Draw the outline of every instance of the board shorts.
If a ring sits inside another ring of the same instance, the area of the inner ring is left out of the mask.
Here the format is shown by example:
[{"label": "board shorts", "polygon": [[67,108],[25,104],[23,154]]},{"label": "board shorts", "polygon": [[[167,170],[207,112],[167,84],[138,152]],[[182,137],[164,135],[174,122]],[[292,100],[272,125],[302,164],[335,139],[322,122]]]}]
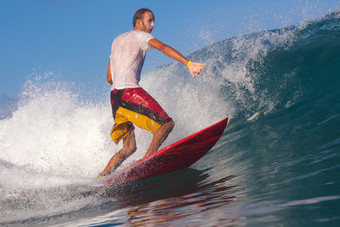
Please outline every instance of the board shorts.
[{"label": "board shorts", "polygon": [[153,134],[162,125],[172,120],[154,98],[149,95],[143,88],[140,87],[136,88],[129,88],[117,90],[117,88],[111,91],[110,101],[111,99],[112,112],[115,123],[111,130],[111,137],[116,144],[121,140],[127,136],[130,131],[134,129],[134,125],[140,128],[147,130]]}]

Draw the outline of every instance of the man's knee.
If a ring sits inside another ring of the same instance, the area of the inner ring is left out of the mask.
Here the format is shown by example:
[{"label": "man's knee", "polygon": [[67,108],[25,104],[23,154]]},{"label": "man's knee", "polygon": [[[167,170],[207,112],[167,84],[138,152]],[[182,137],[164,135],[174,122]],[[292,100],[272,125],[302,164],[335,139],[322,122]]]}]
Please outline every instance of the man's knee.
[{"label": "man's knee", "polygon": [[124,160],[134,153],[137,149],[136,144],[134,143],[128,143],[124,144],[124,146],[122,150],[122,157],[120,157],[124,159]]},{"label": "man's knee", "polygon": [[126,147],[128,151],[128,153],[133,153],[137,150],[136,143],[134,136],[128,140],[126,144]]},{"label": "man's knee", "polygon": [[129,153],[133,153],[137,150],[136,143],[132,143],[128,145],[128,149]]},{"label": "man's knee", "polygon": [[129,155],[133,153],[137,150],[136,143],[134,135],[134,131],[131,131],[127,137],[125,138],[124,139],[124,145],[123,145],[125,152]]},{"label": "man's knee", "polygon": [[175,125],[174,121],[171,119],[170,121],[164,124],[164,127],[165,125],[170,132],[171,132]]}]

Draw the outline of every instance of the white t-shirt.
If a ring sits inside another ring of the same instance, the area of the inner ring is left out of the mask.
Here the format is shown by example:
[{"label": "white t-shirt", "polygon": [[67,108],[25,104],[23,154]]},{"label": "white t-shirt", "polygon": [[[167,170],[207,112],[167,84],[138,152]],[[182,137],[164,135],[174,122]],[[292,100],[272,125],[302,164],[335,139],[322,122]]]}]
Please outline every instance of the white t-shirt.
[{"label": "white t-shirt", "polygon": [[149,33],[143,31],[137,30],[132,30],[128,32],[121,34],[115,38],[112,44],[111,51],[110,61],[111,67],[112,83],[112,90],[115,89],[133,88],[140,87],[139,83],[140,79],[141,72],[145,57],[146,53],[150,50],[155,49],[148,44],[149,40],[155,37]]}]

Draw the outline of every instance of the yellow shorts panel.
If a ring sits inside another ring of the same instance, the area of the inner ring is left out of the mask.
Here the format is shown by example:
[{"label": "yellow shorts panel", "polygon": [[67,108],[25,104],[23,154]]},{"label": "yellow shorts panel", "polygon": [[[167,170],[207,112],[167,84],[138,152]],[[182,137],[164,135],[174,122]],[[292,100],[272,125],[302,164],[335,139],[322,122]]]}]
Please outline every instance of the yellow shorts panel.
[{"label": "yellow shorts panel", "polygon": [[111,132],[111,137],[117,145],[119,141],[127,136],[130,130],[127,123],[130,122],[142,129],[148,130],[148,131],[152,133],[152,134],[156,132],[157,130],[161,125],[146,116],[129,110],[122,107],[119,107],[116,113],[115,119],[116,125],[112,127]]}]

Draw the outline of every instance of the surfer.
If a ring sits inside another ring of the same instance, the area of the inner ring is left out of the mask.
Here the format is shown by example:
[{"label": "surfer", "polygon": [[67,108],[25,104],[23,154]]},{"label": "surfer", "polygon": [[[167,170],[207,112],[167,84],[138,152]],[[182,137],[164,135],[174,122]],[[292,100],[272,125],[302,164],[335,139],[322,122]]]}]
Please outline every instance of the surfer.
[{"label": "surfer", "polygon": [[114,170],[137,149],[134,131],[134,125],[143,129],[147,130],[153,134],[153,139],[144,157],[148,156],[157,151],[174,127],[174,122],[161,107],[154,98],[149,95],[139,84],[141,72],[146,53],[150,50],[154,49],[158,49],[168,56],[178,61],[186,66],[194,79],[196,74],[200,74],[206,64],[197,63],[189,60],[176,50],[156,39],[151,33],[155,25],[155,18],[153,12],[145,7],[136,11],[133,18],[133,23],[134,29],[128,32],[121,34],[115,38],[112,44],[110,58],[107,75],[107,80],[111,85],[111,92],[110,97],[113,116],[115,123],[111,130],[111,137],[116,144],[123,139],[123,147],[111,158],[103,172],[99,174],[99,177],[108,175]]}]

